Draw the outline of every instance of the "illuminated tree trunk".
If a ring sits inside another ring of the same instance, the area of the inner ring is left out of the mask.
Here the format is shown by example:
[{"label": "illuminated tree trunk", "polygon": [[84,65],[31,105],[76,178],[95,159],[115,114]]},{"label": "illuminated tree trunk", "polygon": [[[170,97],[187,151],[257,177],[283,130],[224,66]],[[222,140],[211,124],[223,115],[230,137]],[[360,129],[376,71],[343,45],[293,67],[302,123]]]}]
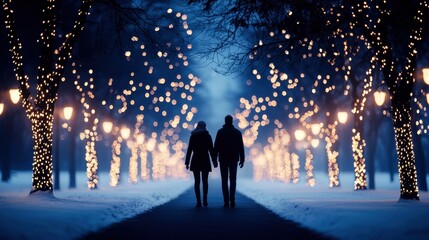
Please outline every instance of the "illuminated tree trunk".
[{"label": "illuminated tree trunk", "polygon": [[392,104],[393,120],[395,135],[396,147],[398,155],[398,163],[400,186],[401,193],[400,198],[403,199],[414,199],[418,200],[419,196],[417,182],[417,174],[415,164],[415,157],[413,148],[412,133],[410,107],[410,102],[402,103],[398,101],[395,101],[396,104]]},{"label": "illuminated tree trunk", "polygon": [[338,158],[339,152],[335,149],[337,149],[337,145],[336,143],[338,139],[338,134],[337,136],[336,130],[337,122],[332,123],[328,125],[324,130],[325,136],[326,146],[325,146],[328,159],[328,168],[329,186],[332,187],[339,187],[340,185],[339,172]]},{"label": "illuminated tree trunk", "polygon": [[71,56],[72,49],[81,31],[91,8],[92,0],[83,0],[75,20],[72,31],[65,36],[65,41],[56,49],[55,45],[56,35],[56,0],[48,0],[43,2],[42,25],[42,30],[38,41],[41,46],[40,62],[38,66],[36,93],[35,97],[31,94],[30,85],[30,77],[26,75],[23,63],[22,43],[19,39],[16,29],[14,16],[14,12],[12,8],[12,0],[2,0],[2,6],[4,22],[7,33],[14,71],[17,80],[19,84],[22,104],[31,123],[32,129],[34,146],[33,159],[33,180],[31,193],[39,191],[45,191],[52,192],[52,146],[54,105],[57,98],[57,94],[66,63]]},{"label": "illuminated tree trunk", "polygon": [[53,154],[52,156],[53,128],[53,110],[38,110],[40,111],[35,113],[32,119],[32,127],[34,148],[33,163],[33,174],[32,189],[30,193],[33,193],[37,191],[47,191],[52,192],[52,186],[53,188],[52,179],[52,162]]},{"label": "illuminated tree trunk", "polygon": [[353,114],[354,118],[354,124],[352,140],[352,149],[354,161],[354,171],[355,175],[354,188],[356,190],[363,190],[367,188],[366,169],[364,154],[365,142],[364,135],[363,122],[360,118],[360,114]]},{"label": "illuminated tree trunk", "polygon": [[91,128],[85,130],[85,134],[86,144],[85,148],[86,152],[85,157],[87,169],[86,171],[87,177],[87,185],[89,189],[97,189],[99,180],[98,173],[98,163],[96,151],[95,147],[95,143],[97,138],[97,131],[98,119],[93,117],[94,116],[87,115],[92,118],[91,121],[93,124]]}]

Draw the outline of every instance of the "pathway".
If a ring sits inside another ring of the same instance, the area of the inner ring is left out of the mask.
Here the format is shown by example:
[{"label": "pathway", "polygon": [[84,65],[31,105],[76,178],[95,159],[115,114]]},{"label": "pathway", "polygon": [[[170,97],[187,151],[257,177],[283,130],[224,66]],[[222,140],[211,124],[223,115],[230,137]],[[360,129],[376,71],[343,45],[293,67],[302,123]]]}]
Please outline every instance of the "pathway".
[{"label": "pathway", "polygon": [[81,239],[142,239],[146,240],[153,239],[199,239],[203,240],[214,239],[220,240],[237,239],[235,240],[246,239],[250,240],[257,239],[329,239],[329,237],[323,236],[308,229],[301,227],[297,223],[287,220],[281,218],[252,200],[239,193],[236,196],[236,208],[224,208],[220,185],[220,180],[210,180],[209,187],[208,207],[195,208],[195,196],[192,187],[177,198],[165,204],[144,213],[110,226],[97,232],[86,235]]}]

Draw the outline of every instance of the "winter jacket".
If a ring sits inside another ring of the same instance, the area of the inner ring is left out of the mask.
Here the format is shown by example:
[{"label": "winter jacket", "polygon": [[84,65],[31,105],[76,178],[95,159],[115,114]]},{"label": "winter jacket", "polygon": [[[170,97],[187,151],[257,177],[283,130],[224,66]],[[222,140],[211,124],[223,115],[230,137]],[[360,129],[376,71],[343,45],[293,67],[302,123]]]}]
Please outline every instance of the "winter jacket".
[{"label": "winter jacket", "polygon": [[245,159],[243,141],[241,132],[237,129],[231,124],[229,125],[225,125],[220,129],[218,131],[216,137],[214,146],[216,154],[219,158],[219,162],[236,162],[240,161],[240,163],[244,163]]},{"label": "winter jacket", "polygon": [[[214,164],[216,160],[215,158],[215,154],[213,146],[213,142],[211,137],[208,131],[205,130],[193,131],[190,138],[188,147],[187,151],[185,165],[189,165],[190,162],[190,171],[204,171],[211,172],[211,167],[209,153],[212,158],[213,164]],[[192,159],[191,157],[192,154]]]}]

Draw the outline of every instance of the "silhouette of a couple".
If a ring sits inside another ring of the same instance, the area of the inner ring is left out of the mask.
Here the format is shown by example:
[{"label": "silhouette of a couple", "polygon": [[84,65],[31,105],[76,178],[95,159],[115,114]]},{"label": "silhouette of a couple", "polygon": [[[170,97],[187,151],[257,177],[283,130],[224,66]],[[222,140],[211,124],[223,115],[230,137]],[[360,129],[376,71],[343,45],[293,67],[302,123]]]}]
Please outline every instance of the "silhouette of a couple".
[{"label": "silhouette of a couple", "polygon": [[[233,126],[233,118],[230,114],[225,117],[225,123],[222,128],[218,130],[214,144],[210,135],[206,128],[206,123],[203,121],[199,121],[195,130],[192,131],[188,146],[185,163],[186,168],[193,172],[195,182],[194,187],[197,203],[196,207],[201,207],[200,182],[202,179],[203,191],[203,205],[208,206],[207,198],[208,190],[208,176],[211,171],[210,156],[213,163],[214,168],[217,168],[219,159],[224,203],[224,207],[235,207],[236,178],[237,174],[237,167],[242,168],[245,160],[243,141],[241,132]],[[228,177],[229,179],[229,188],[228,185]]]}]

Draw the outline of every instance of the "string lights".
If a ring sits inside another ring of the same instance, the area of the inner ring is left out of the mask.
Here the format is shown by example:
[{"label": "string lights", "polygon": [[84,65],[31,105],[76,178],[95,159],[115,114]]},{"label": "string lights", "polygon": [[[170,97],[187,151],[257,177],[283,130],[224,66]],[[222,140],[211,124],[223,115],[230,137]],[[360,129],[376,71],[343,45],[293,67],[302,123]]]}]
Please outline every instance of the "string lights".
[{"label": "string lights", "polygon": [[[77,90],[81,95],[80,102],[82,105],[83,121],[87,125],[84,131],[82,140],[85,140],[85,157],[86,165],[87,185],[89,189],[97,189],[99,181],[98,172],[98,162],[97,153],[95,148],[95,144],[97,140],[98,136],[98,126],[99,120],[97,116],[97,112],[95,108],[90,105],[90,100],[94,100],[95,96],[93,92],[94,90],[94,78],[93,76],[94,72],[92,69],[88,71],[90,76],[88,80],[81,84],[82,78],[80,74],[79,75],[77,69],[77,65],[74,61],[72,64],[73,69],[72,72],[76,77],[74,84]],[[102,127],[108,128],[111,127],[106,125]]]},{"label": "string lights", "polygon": [[39,191],[45,191],[52,192],[52,146],[54,106],[57,99],[57,94],[66,63],[71,55],[72,48],[89,14],[92,2],[91,0],[83,0],[78,12],[72,31],[68,34],[60,49],[54,49],[56,33],[56,0],[48,0],[44,2],[42,16],[42,31],[38,40],[41,45],[40,65],[38,67],[36,94],[35,98],[31,95],[29,77],[25,73],[23,63],[22,44],[18,37],[15,24],[14,16],[14,12],[11,6],[12,0],[2,0],[2,6],[5,26],[9,43],[9,50],[12,55],[12,63],[14,67],[15,76],[19,84],[22,102],[22,104],[31,123],[33,143],[33,167],[32,188],[31,193]]}]

